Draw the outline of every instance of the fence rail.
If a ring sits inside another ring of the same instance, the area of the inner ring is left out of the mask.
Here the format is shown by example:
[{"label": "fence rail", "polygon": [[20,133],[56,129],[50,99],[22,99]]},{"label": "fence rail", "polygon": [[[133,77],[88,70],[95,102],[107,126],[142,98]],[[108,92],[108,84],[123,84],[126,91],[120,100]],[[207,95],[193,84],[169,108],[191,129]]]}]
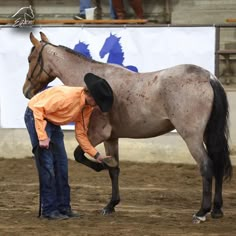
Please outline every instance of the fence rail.
[{"label": "fence rail", "polygon": [[[36,25],[47,24],[61,24],[59,25],[66,24],[143,24],[148,23],[148,20],[144,19],[131,19],[117,20],[119,19],[111,20],[105,20],[107,19],[101,20],[82,20],[64,19],[37,19],[32,21],[32,24]],[[9,24],[13,24],[15,23],[14,19],[0,19],[0,24],[3,25]]]}]

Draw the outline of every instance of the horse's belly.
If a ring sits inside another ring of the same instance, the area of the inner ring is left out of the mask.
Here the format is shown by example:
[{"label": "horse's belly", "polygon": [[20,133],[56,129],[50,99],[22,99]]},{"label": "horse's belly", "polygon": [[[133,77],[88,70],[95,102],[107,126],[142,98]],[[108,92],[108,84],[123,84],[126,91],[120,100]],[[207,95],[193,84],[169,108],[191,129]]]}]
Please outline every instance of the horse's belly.
[{"label": "horse's belly", "polygon": [[122,125],[121,124],[113,132],[116,137],[133,138],[149,138],[159,136],[163,134],[167,133],[174,129],[174,127],[169,120],[161,120],[163,121],[149,122],[144,122],[140,123],[140,122],[135,123],[137,122],[130,123],[132,122],[127,122],[126,124]]}]

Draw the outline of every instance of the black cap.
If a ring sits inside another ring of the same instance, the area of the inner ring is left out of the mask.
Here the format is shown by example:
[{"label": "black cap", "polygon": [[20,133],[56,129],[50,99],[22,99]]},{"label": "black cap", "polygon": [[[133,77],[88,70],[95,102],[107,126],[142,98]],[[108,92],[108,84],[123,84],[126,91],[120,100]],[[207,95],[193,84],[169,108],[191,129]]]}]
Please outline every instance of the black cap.
[{"label": "black cap", "polygon": [[91,73],[87,73],[84,78],[84,81],[91,95],[94,99],[96,103],[100,108],[102,112],[107,112],[111,109],[113,102],[114,98],[113,97],[113,93],[112,89],[106,80],[101,78],[100,77],[96,75]]}]

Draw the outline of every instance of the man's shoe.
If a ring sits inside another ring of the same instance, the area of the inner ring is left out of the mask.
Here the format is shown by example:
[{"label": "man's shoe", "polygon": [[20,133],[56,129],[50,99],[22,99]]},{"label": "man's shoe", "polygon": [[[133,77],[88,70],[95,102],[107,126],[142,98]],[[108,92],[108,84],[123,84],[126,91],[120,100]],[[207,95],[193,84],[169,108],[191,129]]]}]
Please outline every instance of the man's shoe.
[{"label": "man's shoe", "polygon": [[69,217],[70,218],[80,218],[81,216],[82,215],[77,212],[73,211],[70,209],[65,209],[67,210],[60,211],[60,213]]},{"label": "man's shoe", "polygon": [[62,214],[58,211],[55,211],[51,212],[52,213],[46,215],[42,215],[42,219],[43,218],[50,220],[62,220],[69,219],[69,216]]},{"label": "man's shoe", "polygon": [[74,19],[78,20],[82,20],[86,19],[85,15],[83,14],[78,14],[80,15],[76,15],[75,14]]}]

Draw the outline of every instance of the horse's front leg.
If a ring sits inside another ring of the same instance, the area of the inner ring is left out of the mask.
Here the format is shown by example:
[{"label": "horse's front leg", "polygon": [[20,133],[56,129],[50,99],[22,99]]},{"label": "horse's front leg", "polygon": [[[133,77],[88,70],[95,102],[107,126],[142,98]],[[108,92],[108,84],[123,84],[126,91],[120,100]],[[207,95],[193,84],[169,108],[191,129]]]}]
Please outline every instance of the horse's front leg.
[{"label": "horse's front leg", "polygon": [[80,148],[82,147],[78,146],[77,147],[74,152],[74,157],[76,161],[94,170],[98,172],[108,168],[104,165],[104,164],[89,160],[86,156],[85,158],[84,151]]},{"label": "horse's front leg", "polygon": [[104,143],[107,156],[111,156],[115,158],[117,160],[118,164],[118,166],[114,168],[108,168],[112,184],[112,196],[110,202],[103,208],[102,213],[104,215],[110,214],[114,212],[115,210],[115,206],[120,202],[119,187],[119,174],[120,170],[119,165],[118,146],[118,139],[111,139],[104,142]]},{"label": "horse's front leg", "polygon": [[[118,163],[118,139],[111,139],[112,127],[109,121],[109,115],[101,113],[100,111],[95,109],[92,114],[90,120],[88,131],[88,136],[90,141],[93,146],[95,146],[103,142],[105,146],[107,156],[111,156],[115,158]],[[83,152],[79,146],[75,152],[75,156],[77,161],[97,171],[107,168],[109,172],[112,184],[112,197],[110,201],[104,209],[103,207],[102,214],[104,215],[109,214],[113,212],[115,207],[120,201],[118,185],[119,165],[115,168],[111,168],[104,164],[99,163],[95,163],[85,157]]]},{"label": "horse's front leg", "polygon": [[[88,136],[90,141],[93,146],[95,146],[101,143],[105,140],[109,138],[111,133],[111,127],[109,121],[108,116],[102,113],[98,109],[94,109],[94,110],[91,116],[89,125],[88,130]],[[79,145],[75,150],[74,153],[74,157],[76,161],[98,172],[102,170],[107,169],[107,167],[105,164],[92,161],[85,157],[84,152]]]}]

